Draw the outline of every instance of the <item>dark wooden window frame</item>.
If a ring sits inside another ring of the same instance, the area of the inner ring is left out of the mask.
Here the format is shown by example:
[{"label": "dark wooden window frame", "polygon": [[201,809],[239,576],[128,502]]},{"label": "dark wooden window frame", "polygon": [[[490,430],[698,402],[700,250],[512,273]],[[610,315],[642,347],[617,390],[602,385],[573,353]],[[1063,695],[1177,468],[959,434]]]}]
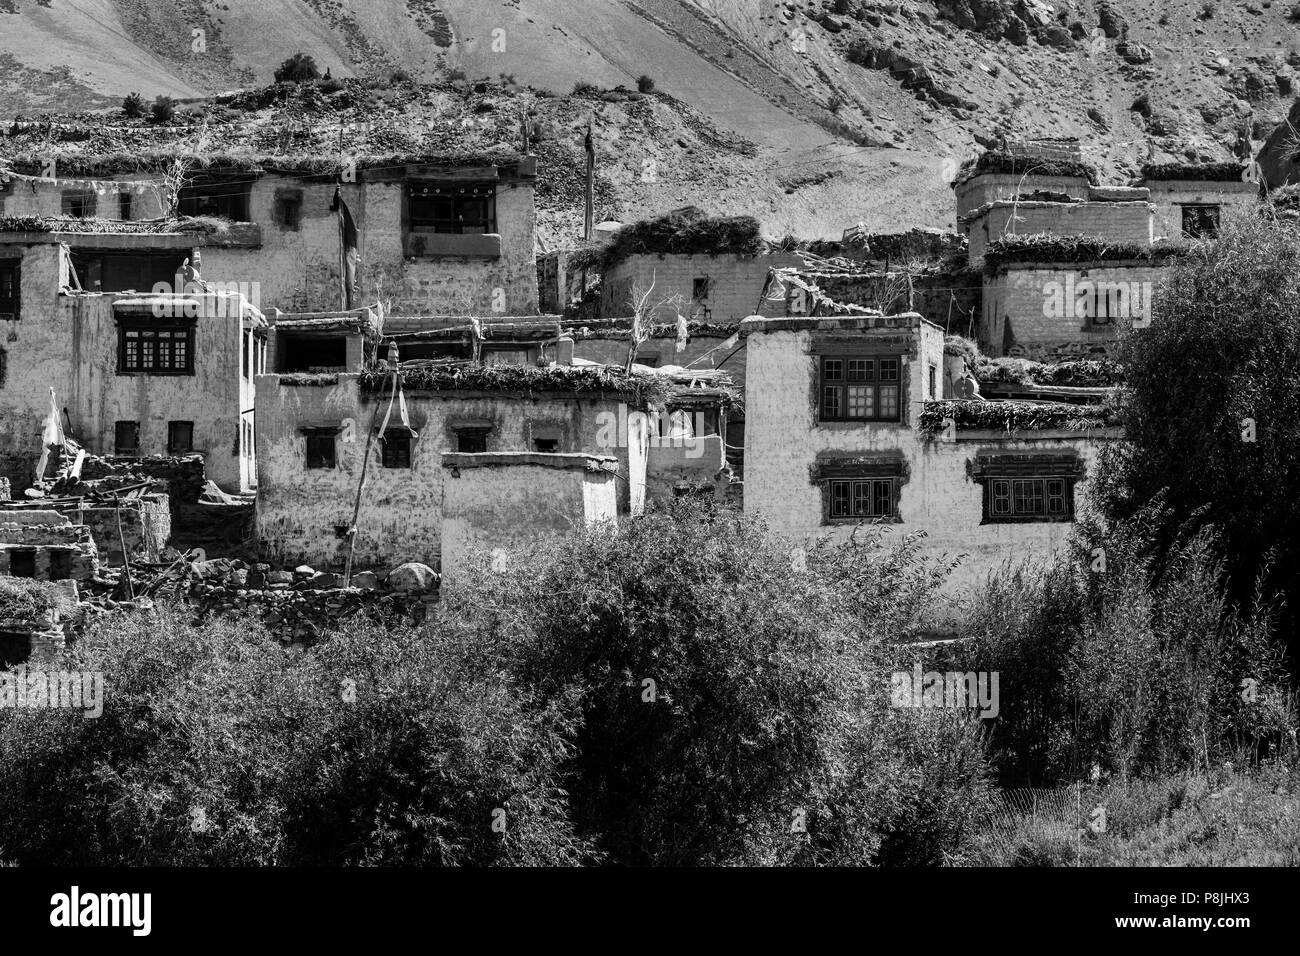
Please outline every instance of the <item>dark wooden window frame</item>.
[{"label": "dark wooden window frame", "polygon": [[973,477],[982,484],[982,524],[1015,523],[1066,523],[1075,520],[1074,486],[1083,476],[1083,464],[1077,457],[1068,455],[1008,455],[1004,456],[982,456],[976,460]]},{"label": "dark wooden window frame", "polygon": [[[902,423],[904,355],[893,353],[854,353],[828,352],[817,355],[817,382],[818,422],[863,422]],[[892,411],[886,415],[882,410],[892,389]],[[868,393],[870,401],[870,414],[851,414],[854,410],[865,411]]]},{"label": "dark wooden window frame", "polygon": [[[138,421],[126,420],[119,420],[114,423],[114,456],[131,456],[138,455],[140,451],[140,429]],[[124,431],[133,431],[135,440],[133,444],[126,443],[122,441]],[[126,430],[123,426],[129,426]]]},{"label": "dark wooden window frame", "polygon": [[400,469],[409,469],[413,467],[415,434],[404,428],[389,428],[380,440],[381,452],[381,464],[383,468]]},{"label": "dark wooden window frame", "polygon": [[822,523],[828,525],[870,522],[893,523],[901,521],[899,502],[902,485],[907,481],[907,466],[901,457],[875,457],[871,458],[823,459],[813,469],[814,481],[821,486],[822,502]]},{"label": "dark wooden window frame", "polygon": [[[457,446],[456,451],[462,453],[485,453],[487,449],[487,439],[492,430],[490,427],[480,426],[460,426],[454,428]],[[482,448],[464,447],[468,444],[473,446],[481,444]]]},{"label": "dark wooden window frame", "polygon": [[305,467],[310,470],[330,470],[337,467],[337,437],[341,429],[335,426],[311,427],[301,429],[304,439],[304,457]]},{"label": "dark wooden window frame", "polygon": [[21,259],[0,259],[0,317],[7,320],[16,321],[21,318]]},{"label": "dark wooden window frame", "polygon": [[[118,321],[118,375],[191,376],[195,374],[195,322],[169,323]],[[177,345],[183,343],[182,353],[177,357]],[[151,343],[152,351],[145,348]]]},{"label": "dark wooden window frame", "polygon": [[[194,421],[168,421],[168,452],[172,454],[184,454],[194,451]],[[188,431],[188,439],[182,442],[177,439],[178,433],[184,433]]]},{"label": "dark wooden window frame", "polygon": [[[1185,203],[1180,205],[1180,229],[1182,236],[1192,238],[1214,238],[1218,233],[1221,221],[1221,205],[1214,203]],[[1189,232],[1189,213],[1193,213],[1192,220],[1193,229]],[[1207,222],[1209,226],[1208,232],[1204,227]]]},{"label": "dark wooden window frame", "polygon": [[[497,212],[496,205],[497,183],[488,181],[433,180],[410,182],[404,188],[405,224],[407,233],[485,235],[497,233]],[[468,224],[465,217],[467,213],[471,214]]]}]

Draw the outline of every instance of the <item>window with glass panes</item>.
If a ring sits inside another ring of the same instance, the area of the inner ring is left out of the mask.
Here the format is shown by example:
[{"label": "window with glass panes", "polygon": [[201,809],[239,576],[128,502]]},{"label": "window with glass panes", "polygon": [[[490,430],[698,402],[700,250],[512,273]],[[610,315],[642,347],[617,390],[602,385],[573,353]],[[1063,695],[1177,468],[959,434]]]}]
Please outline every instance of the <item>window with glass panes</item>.
[{"label": "window with glass panes", "polygon": [[987,516],[990,521],[1040,518],[1046,520],[1071,518],[1073,511],[1073,481],[1064,477],[1006,477],[987,480]]},{"label": "window with glass panes", "polygon": [[833,519],[856,519],[891,518],[896,516],[896,479],[889,478],[833,479],[828,482],[828,518]]},{"label": "window with glass panes", "polygon": [[900,376],[901,358],[896,356],[823,355],[820,361],[820,421],[900,421]]},{"label": "window with glass panes", "polygon": [[194,341],[194,326],[119,326],[119,374],[137,373],[159,375],[173,375],[194,374],[193,343]]}]

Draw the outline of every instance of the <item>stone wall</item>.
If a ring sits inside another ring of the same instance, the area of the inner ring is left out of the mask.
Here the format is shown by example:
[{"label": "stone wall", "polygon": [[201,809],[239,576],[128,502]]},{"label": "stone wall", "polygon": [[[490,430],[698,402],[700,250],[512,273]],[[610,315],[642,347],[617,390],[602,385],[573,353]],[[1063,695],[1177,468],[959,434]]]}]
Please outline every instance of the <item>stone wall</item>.
[{"label": "stone wall", "polygon": [[1134,261],[1130,262],[1007,264],[985,279],[983,305],[978,338],[985,353],[992,356],[1009,355],[1045,361],[1111,354],[1117,344],[1119,332],[1135,320],[1148,321],[1151,297],[1169,275],[1170,266]]},{"label": "stone wall", "polygon": [[958,216],[964,216],[988,203],[1006,199],[1012,199],[1018,195],[1035,191],[1049,191],[1063,193],[1074,199],[1085,200],[1089,197],[1089,184],[1087,178],[1082,176],[1045,176],[1033,174],[981,173],[954,187]]},{"label": "stone wall", "polygon": [[[766,300],[761,298],[770,268],[799,267],[804,261],[792,253],[773,253],[761,255],[717,255],[637,254],[618,262],[602,275],[601,294],[601,317],[614,318],[629,316],[632,311],[631,296],[634,285],[647,290],[653,280],[652,302],[673,294],[680,297],[679,305],[662,307],[655,312],[656,322],[675,322],[678,310],[689,319],[717,322],[738,321],[751,314],[780,315],[785,311],[782,299]],[[696,279],[707,279],[709,291],[706,298],[696,300],[693,295]]]},{"label": "stone wall", "polygon": [[0,574],[27,577],[39,580],[69,580],[84,581],[93,577],[98,567],[95,543],[87,526],[70,524],[67,518],[52,511],[13,508],[0,510]]},{"label": "stone wall", "polygon": [[1153,206],[1148,202],[1092,202],[1066,203],[1031,201],[1016,202],[998,201],[962,223],[968,237],[969,260],[973,267],[982,263],[984,254],[990,243],[1011,234],[1024,236],[1045,233],[1057,236],[1099,236],[1114,243],[1128,243],[1145,246],[1151,243],[1153,236]]},{"label": "stone wall", "polygon": [[1176,180],[1153,180],[1143,182],[1149,190],[1154,209],[1153,235],[1157,238],[1182,239],[1182,205],[1219,205],[1221,217],[1226,217],[1230,210],[1248,208],[1258,203],[1259,184],[1250,182],[1223,182]]},{"label": "stone wall", "polygon": [[168,496],[159,494],[122,500],[119,507],[84,507],[77,512],[77,519],[88,528],[97,546],[100,559],[114,565],[123,563],[123,541],[130,559],[158,562],[171,537],[172,522]]}]

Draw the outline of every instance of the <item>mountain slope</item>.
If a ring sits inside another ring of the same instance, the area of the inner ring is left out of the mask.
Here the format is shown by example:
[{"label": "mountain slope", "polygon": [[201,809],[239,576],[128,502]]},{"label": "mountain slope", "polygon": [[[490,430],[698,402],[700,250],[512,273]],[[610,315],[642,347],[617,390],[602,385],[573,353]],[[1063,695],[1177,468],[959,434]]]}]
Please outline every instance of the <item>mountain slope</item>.
[{"label": "mountain slope", "polygon": [[[588,117],[598,125],[620,218],[633,218],[691,202],[719,212],[754,212],[769,231],[828,236],[857,221],[888,229],[953,223],[947,182],[958,163],[992,133],[1077,137],[1087,157],[1112,178],[1132,174],[1146,158],[1213,161],[1262,144],[1292,104],[1300,43],[1290,4],[1209,0],[800,0],[335,0],[0,0],[0,94],[19,111],[112,106],[129,90],[185,97],[268,82],[277,64],[295,52],[307,52],[336,77],[360,76],[383,84],[399,68],[421,80],[503,78],[556,94],[576,112],[569,131],[578,136]],[[620,101],[568,96],[579,80],[601,90],[634,86],[646,74],[663,94],[659,122],[683,127],[682,145],[641,130]],[[699,121],[735,145],[700,151]]]}]

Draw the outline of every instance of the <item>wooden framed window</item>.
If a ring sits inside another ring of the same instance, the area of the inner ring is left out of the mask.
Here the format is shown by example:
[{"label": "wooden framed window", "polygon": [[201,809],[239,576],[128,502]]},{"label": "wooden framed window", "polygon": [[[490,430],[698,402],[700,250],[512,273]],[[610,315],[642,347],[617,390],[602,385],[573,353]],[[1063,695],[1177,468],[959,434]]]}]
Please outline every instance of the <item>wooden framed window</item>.
[{"label": "wooden framed window", "polygon": [[896,517],[896,478],[867,478],[863,479],[833,479],[828,482],[828,512],[826,517],[832,521],[849,519],[858,520]]},{"label": "wooden framed window", "polygon": [[1186,204],[1181,207],[1182,225],[1182,231],[1184,236],[1192,238],[1212,238],[1217,236],[1220,219],[1220,206],[1211,204]]},{"label": "wooden framed window", "polygon": [[274,213],[276,223],[283,231],[300,231],[303,202],[303,190],[287,189],[278,189],[275,194]]},{"label": "wooden framed window", "polygon": [[168,453],[179,454],[193,452],[193,421],[170,421],[168,425]]},{"label": "wooden framed window", "polygon": [[390,429],[381,439],[381,459],[383,468],[407,469],[411,468],[413,439],[412,435],[408,432]]},{"label": "wooden framed window", "polygon": [[20,318],[20,263],[16,260],[0,260],[0,320],[15,321]]},{"label": "wooden framed window", "polygon": [[194,325],[142,325],[120,324],[118,328],[118,374],[177,375],[194,375]]},{"label": "wooden framed window", "polygon": [[819,458],[814,470],[814,479],[822,488],[823,524],[855,523],[874,520],[890,522],[900,520],[899,505],[900,490],[908,472],[901,455],[871,456],[857,458]]},{"label": "wooden framed window", "polygon": [[1074,485],[1083,475],[1083,464],[1073,455],[1028,455],[979,456],[972,476],[983,485],[983,523],[1052,522],[1074,520]]},{"label": "wooden framed window", "polygon": [[137,455],[140,450],[139,425],[138,421],[117,421],[115,425],[114,438],[114,454],[119,455]]},{"label": "wooden framed window", "polygon": [[306,469],[332,469],[336,467],[336,442],[337,428],[306,430],[305,439]]},{"label": "wooden framed window", "polygon": [[93,190],[66,190],[62,193],[61,206],[63,215],[74,218],[94,218],[96,214],[96,194]]},{"label": "wooden framed window", "polygon": [[457,445],[457,451],[461,453],[487,453],[487,438],[491,429],[486,427],[465,427],[456,429]]},{"label": "wooden framed window", "polygon": [[871,421],[900,422],[900,394],[901,356],[829,354],[820,356],[819,387],[821,421]]},{"label": "wooden framed window", "polygon": [[237,222],[250,222],[251,180],[236,178],[226,179],[215,177],[210,179],[197,180],[181,188],[178,195],[178,213],[184,216],[209,216],[225,218]]},{"label": "wooden framed window", "polygon": [[454,234],[487,234],[496,232],[495,183],[458,182],[450,181],[409,184],[406,188],[408,227],[411,232]]}]

